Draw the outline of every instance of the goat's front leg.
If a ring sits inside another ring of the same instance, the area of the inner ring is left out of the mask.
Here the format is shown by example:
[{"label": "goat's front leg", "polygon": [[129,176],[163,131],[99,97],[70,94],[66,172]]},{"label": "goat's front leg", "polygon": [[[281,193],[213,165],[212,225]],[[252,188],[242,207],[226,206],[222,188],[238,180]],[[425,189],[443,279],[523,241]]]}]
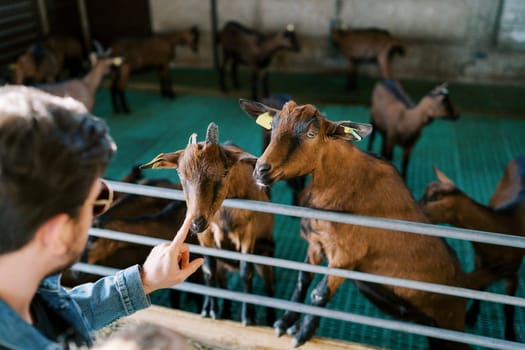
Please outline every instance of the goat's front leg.
[{"label": "goat's front leg", "polygon": [[[327,276],[322,279],[311,293],[311,304],[315,306],[324,307],[332,297],[339,286],[344,282],[344,278],[333,276]],[[315,315],[306,315],[304,318],[300,328],[296,330],[293,341],[293,346],[297,347],[303,344],[314,335],[319,325],[320,317]]]},{"label": "goat's front leg", "polygon": [[[504,307],[504,313],[506,322],[505,331],[505,339],[511,341],[515,341],[517,340],[515,332],[514,325],[515,305],[506,305]],[[505,279],[506,289],[506,294],[510,296],[514,296],[517,290],[518,286],[518,274],[516,273],[511,276]],[[515,270],[518,271],[519,267]]]},{"label": "goat's front leg", "polygon": [[[372,121],[371,123],[372,127],[372,131],[368,138],[369,140],[367,150],[370,151],[372,150],[375,137],[377,133],[377,131],[376,127]],[[372,115],[372,120],[374,119]]]},{"label": "goat's front leg", "polygon": [[[313,278],[313,273],[303,271],[299,271],[297,284],[292,296],[291,301],[300,303],[304,302],[309,287]],[[286,331],[289,333],[293,333],[295,328],[294,325],[300,319],[300,314],[293,311],[286,311],[281,318],[274,323],[274,329],[277,336],[281,336]],[[319,265],[324,258],[321,248],[317,245],[309,243],[307,255],[304,262]]]},{"label": "goat's front leg", "polygon": [[413,144],[409,146],[405,147],[403,151],[402,167],[402,171],[401,173],[404,180],[406,180],[407,176],[408,164],[409,164],[410,156],[413,148]]},{"label": "goat's front leg", "polygon": [[170,72],[168,67],[167,66],[163,68],[162,68],[160,72],[160,83],[161,95],[165,97],[171,98],[175,98],[175,93],[173,89],[172,84]]},{"label": "goat's front leg", "polygon": [[[251,294],[253,290],[252,284],[254,271],[254,267],[252,263],[245,261],[240,261],[240,273],[243,283],[244,293]],[[247,303],[243,303],[241,316],[243,325],[250,325],[255,324],[255,316],[254,305]]]},{"label": "goat's front leg", "polygon": [[232,84],[235,89],[239,89],[241,87],[239,79],[238,66],[239,68],[239,61],[235,58],[233,58],[231,64],[231,69],[230,74],[231,72],[231,78]]},{"label": "goat's front leg", "polygon": [[[216,275],[217,263],[216,258],[208,256],[204,256],[204,262],[202,266],[204,276],[205,284],[210,287],[216,287]],[[217,302],[216,298],[206,295],[204,298],[201,314],[202,317],[206,317],[208,316],[213,319],[216,319],[217,315]]]}]

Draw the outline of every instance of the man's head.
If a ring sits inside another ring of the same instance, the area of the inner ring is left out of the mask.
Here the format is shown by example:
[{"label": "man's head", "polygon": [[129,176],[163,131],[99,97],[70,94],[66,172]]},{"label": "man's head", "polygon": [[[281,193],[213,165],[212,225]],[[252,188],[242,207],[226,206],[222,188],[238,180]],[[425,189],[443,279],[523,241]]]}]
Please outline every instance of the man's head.
[{"label": "man's head", "polygon": [[65,214],[72,220],[76,220],[90,193],[99,190],[99,186],[94,186],[95,180],[103,174],[113,155],[116,148],[105,123],[89,114],[81,103],[69,98],[59,98],[35,89],[19,86],[0,87],[0,254],[12,252],[22,247],[32,240],[37,229],[51,218],[59,214]]}]

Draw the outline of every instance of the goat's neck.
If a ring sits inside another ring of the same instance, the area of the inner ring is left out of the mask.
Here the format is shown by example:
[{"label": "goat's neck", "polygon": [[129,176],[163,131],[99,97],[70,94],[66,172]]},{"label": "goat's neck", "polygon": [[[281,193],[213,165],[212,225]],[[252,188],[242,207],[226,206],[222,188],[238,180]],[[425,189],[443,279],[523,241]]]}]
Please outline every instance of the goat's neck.
[{"label": "goat's neck", "polygon": [[410,126],[416,129],[420,129],[429,122],[431,113],[430,110],[430,105],[428,99],[424,98],[423,97],[417,105],[412,108],[406,110],[405,113],[406,119],[410,121]]},{"label": "goat's neck", "polygon": [[455,226],[471,229],[487,231],[507,233],[512,233],[516,234],[512,228],[514,220],[509,213],[499,212],[490,207],[485,206],[462,194],[457,200],[455,211],[455,222],[449,223]]},{"label": "goat's neck", "polygon": [[397,171],[392,165],[360,150],[355,146],[343,141],[329,141],[329,143],[319,153],[312,175],[310,190],[307,206],[372,216],[387,217],[412,221],[426,222],[425,217]]},{"label": "goat's neck", "polygon": [[86,85],[92,96],[94,94],[102,79],[107,68],[105,64],[100,63],[98,64],[97,64],[93,67],[91,69],[83,79],[83,81]]},{"label": "goat's neck", "polygon": [[247,164],[237,163],[232,168],[230,171],[229,184],[227,197],[230,198],[258,199],[264,199],[261,196],[262,192],[260,188],[256,185],[254,185],[254,181],[252,176],[253,168]]},{"label": "goat's neck", "polygon": [[277,34],[270,37],[265,40],[260,44],[259,59],[263,59],[271,56],[276,52],[284,47],[282,43],[282,39],[279,34]]}]

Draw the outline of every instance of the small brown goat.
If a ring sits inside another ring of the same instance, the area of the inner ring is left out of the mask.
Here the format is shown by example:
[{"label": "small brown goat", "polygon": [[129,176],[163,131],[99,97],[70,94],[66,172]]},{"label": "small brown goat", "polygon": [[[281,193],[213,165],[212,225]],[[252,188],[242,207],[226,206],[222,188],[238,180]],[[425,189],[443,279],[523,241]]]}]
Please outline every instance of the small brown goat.
[{"label": "small brown goat", "polygon": [[72,79],[60,82],[37,85],[35,87],[54,95],[64,97],[69,96],[83,103],[89,112],[92,112],[95,102],[95,94],[104,75],[108,73],[111,65],[117,65],[121,62],[120,58],[114,58],[102,57],[98,58],[95,54],[91,54],[91,60],[92,68],[82,79]]},{"label": "small brown goat", "polygon": [[[186,148],[173,153],[161,154],[143,167],[148,168],[176,168],[180,177],[189,211],[194,218],[190,230],[198,236],[199,242],[202,246],[229,249],[251,254],[257,251],[266,251],[266,255],[273,255],[273,215],[267,213],[255,212],[247,210],[221,207],[225,198],[240,198],[264,201],[269,200],[266,192],[256,184],[251,176],[255,157],[233,145],[219,145],[218,140],[218,127],[211,122],[208,128],[205,142],[197,143],[195,133],[190,137],[190,141]],[[240,261],[240,273],[243,283],[244,292],[252,293],[253,264],[246,261]],[[215,258],[207,256],[203,265],[206,285],[216,286],[217,271]],[[262,266],[262,275],[268,295],[273,296],[274,292],[273,270],[272,266]],[[255,317],[253,305],[243,303],[241,318],[243,324],[254,324]],[[202,312],[203,316],[216,317],[216,298],[206,296]],[[268,310],[267,317],[270,322],[274,317],[273,310]]]},{"label": "small brown goat", "polygon": [[14,84],[48,83],[56,81],[65,66],[69,66],[72,74],[78,74],[82,66],[83,56],[83,49],[81,44],[76,38],[68,36],[50,36],[41,42],[33,45],[24,53],[18,57],[15,67],[15,71]]},{"label": "small brown goat", "polygon": [[372,149],[376,133],[382,133],[382,144],[381,155],[392,162],[395,145],[400,145],[403,149],[403,156],[401,174],[406,179],[408,166],[411,153],[425,126],[434,119],[443,118],[454,120],[460,118],[452,105],[446,83],[438,86],[433,89],[415,106],[398,82],[394,80],[384,80],[377,83],[372,93],[371,122],[373,129],[369,139],[368,150]]},{"label": "small brown goat", "polygon": [[112,79],[111,86],[111,99],[114,113],[131,113],[125,95],[125,89],[128,83],[130,74],[137,71],[151,69],[159,70],[160,91],[162,96],[172,98],[176,97],[173,89],[170,75],[169,66],[175,56],[175,52],[176,46],[188,46],[196,53],[199,45],[199,31],[195,25],[189,29],[166,34],[160,34],[145,38],[124,39],[116,42],[111,45],[114,54],[122,56],[124,60],[122,65],[116,71]]},{"label": "small brown goat", "polygon": [[394,54],[404,55],[405,50],[399,40],[395,38],[386,30],[374,28],[354,29],[349,29],[337,28],[332,30],[332,38],[335,44],[342,52],[348,62],[349,68],[347,86],[350,90],[356,87],[356,64],[360,62],[375,61],[379,67],[382,79],[392,79],[390,62]]},{"label": "small brown goat", "polygon": [[262,74],[262,89],[263,97],[269,97],[268,71],[266,70],[270,64],[274,54],[281,49],[285,49],[297,52],[300,50],[293,25],[288,25],[286,30],[272,35],[265,35],[255,30],[248,28],[237,22],[233,21],[229,21],[224,26],[219,34],[219,41],[222,51],[221,61],[219,65],[219,82],[222,92],[227,90],[224,76],[227,65],[231,62],[231,77],[234,88],[239,88],[238,69],[239,64],[247,65],[251,73],[251,98],[256,100],[258,95],[259,74]]},{"label": "small brown goat", "polygon": [[[277,181],[293,177],[311,174],[311,180],[301,195],[302,205],[313,208],[370,216],[391,218],[426,223],[426,218],[396,170],[391,164],[360,150],[349,142],[362,139],[371,132],[371,125],[348,121],[330,122],[312,105],[297,106],[292,100],[285,104],[282,110],[277,110],[257,102],[240,100],[241,108],[260,123],[272,127],[271,142],[256,164],[253,176],[260,185],[269,186]],[[308,242],[306,263],[319,264],[326,258],[330,267],[348,269],[388,276],[458,286],[477,286],[484,283],[487,278],[480,272],[473,275],[464,274],[454,253],[442,238],[303,218],[301,222],[301,234]],[[461,298],[405,288],[354,281],[361,292],[382,310],[400,318],[423,324],[456,330],[463,330],[466,301]],[[294,346],[301,345],[313,336],[319,324],[319,316],[306,315],[300,324],[298,312],[287,311],[274,325],[278,336],[287,331],[294,334]],[[311,304],[318,306],[325,306],[345,279],[327,274],[311,293]],[[300,272],[292,300],[296,302],[303,302],[313,277],[310,272]],[[469,348],[465,345],[429,338],[430,349]]]},{"label": "small brown goat", "polygon": [[[505,174],[491,200],[491,206],[485,206],[473,200],[460,190],[456,186],[440,169],[434,168],[438,180],[427,185],[426,191],[420,202],[425,213],[433,224],[444,223],[463,228],[496,232],[513,235],[525,236],[525,156],[513,160],[507,165]],[[502,263],[510,267],[503,275],[496,275],[495,280],[504,279],[506,286],[506,295],[514,295],[518,289],[519,272],[520,266],[525,255],[525,249],[515,248],[507,246],[496,246],[491,244],[472,242],[475,254],[475,269],[496,267]],[[504,311],[506,323],[505,338],[509,340],[516,340],[514,321],[515,307],[511,305],[504,305]],[[474,324],[478,316],[480,309],[480,302],[476,299],[466,316],[467,323]]]}]

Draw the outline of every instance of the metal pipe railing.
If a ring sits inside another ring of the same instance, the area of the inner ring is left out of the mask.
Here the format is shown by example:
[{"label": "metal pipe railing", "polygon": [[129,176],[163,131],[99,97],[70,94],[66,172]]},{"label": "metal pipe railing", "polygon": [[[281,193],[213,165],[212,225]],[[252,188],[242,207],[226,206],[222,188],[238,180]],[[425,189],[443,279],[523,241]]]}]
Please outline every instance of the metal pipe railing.
[{"label": "metal pipe railing", "polygon": [[[515,247],[525,248],[525,238],[498,233],[464,229],[390,219],[355,215],[259,201],[235,199],[226,199],[222,206],[304,218],[310,218],[335,222],[449,238]],[[397,321],[379,319],[371,317],[281,300],[258,295],[252,295],[199,285],[195,285],[186,282],[171,288],[195,293],[207,295],[310,314],[415,334],[454,341],[496,349],[522,349],[525,344],[448,330]],[[516,297],[425,282],[395,278],[342,269],[338,269],[281,259],[190,245],[191,252],[228,259],[241,260],[283,268],[338,276],[343,278],[397,286],[467,298],[525,307],[525,298]],[[111,181],[106,181],[115,191],[139,195],[185,201],[183,191]],[[90,235],[152,246],[167,241],[161,239],[96,228],[91,228]],[[87,272],[100,267],[78,263],[74,268]],[[106,268],[106,272],[113,273],[117,270]]]},{"label": "metal pipe railing", "polygon": [[[512,350],[522,350],[524,345],[523,343],[514,342],[483,336],[439,328],[392,320],[381,319],[332,309],[314,306],[260,295],[248,294],[217,288],[209,287],[198,284],[184,282],[171,288],[177,290],[232,300],[232,301],[243,302],[302,313],[312,314],[317,316],[350,322],[397,331],[464,343],[486,347],[491,349]],[[98,275],[112,275],[119,270],[101,266],[79,263],[73,266],[75,270]]]}]

